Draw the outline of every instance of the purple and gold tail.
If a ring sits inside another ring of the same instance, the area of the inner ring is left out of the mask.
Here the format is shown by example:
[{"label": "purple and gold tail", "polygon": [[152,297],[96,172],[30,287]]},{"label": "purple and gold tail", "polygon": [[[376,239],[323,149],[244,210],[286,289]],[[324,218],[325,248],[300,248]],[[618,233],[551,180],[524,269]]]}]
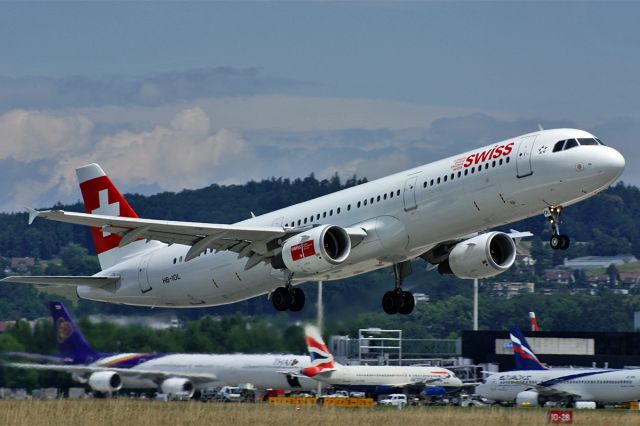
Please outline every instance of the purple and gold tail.
[{"label": "purple and gold tail", "polygon": [[75,325],[70,317],[69,313],[61,302],[54,301],[49,303],[51,314],[53,320],[55,336],[61,355],[66,358],[71,359],[74,364],[87,364],[92,362],[99,358],[99,354],[89,345],[81,331]]}]

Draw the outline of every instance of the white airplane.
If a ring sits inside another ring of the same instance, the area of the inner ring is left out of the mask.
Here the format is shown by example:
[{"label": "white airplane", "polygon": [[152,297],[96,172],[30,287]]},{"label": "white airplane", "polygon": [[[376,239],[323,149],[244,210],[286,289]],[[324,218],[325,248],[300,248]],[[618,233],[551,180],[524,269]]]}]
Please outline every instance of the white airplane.
[{"label": "white airplane", "polygon": [[514,402],[520,405],[543,405],[547,401],[557,401],[572,405],[579,400],[599,403],[608,402],[624,402],[640,400],[640,369],[603,369],[581,368],[548,368],[541,364],[519,329],[513,327],[509,330],[515,357],[517,370],[492,374],[487,377],[484,383],[476,387],[476,393],[488,399],[496,401]]},{"label": "white airplane", "polygon": [[313,326],[305,326],[305,333],[306,344],[311,358],[311,364],[300,369],[301,375],[309,377],[331,386],[356,391],[379,394],[387,394],[406,387],[420,388],[437,387],[447,390],[457,389],[463,386],[462,381],[450,370],[439,367],[415,366],[347,366],[337,363],[322,338],[318,329]]},{"label": "white airplane", "polygon": [[620,153],[585,131],[570,129],[554,129],[535,132],[503,141],[230,225],[143,219],[138,217],[99,166],[92,164],[79,168],[77,174],[87,213],[29,210],[29,222],[40,216],[50,220],[91,226],[102,271],[92,276],[11,276],[1,281],[39,284],[76,286],[79,298],[132,305],[182,307],[222,305],[269,293],[275,309],[298,311],[305,305],[303,290],[293,286],[309,281],[342,279],[386,267],[393,267],[396,285],[382,297],[383,310],[389,314],[410,314],[415,303],[411,293],[400,288],[403,280],[411,271],[410,261],[419,257],[436,266],[441,273],[451,273],[466,279],[491,277],[507,270],[514,263],[516,252],[513,239],[531,234],[491,232],[487,229],[543,213],[547,216],[553,232],[550,242],[552,249],[567,249],[570,237],[560,234],[560,217],[563,207],[581,201],[605,189],[621,175],[626,162]]},{"label": "white airplane", "polygon": [[282,354],[199,354],[133,353],[97,353],[87,342],[81,331],[76,327],[62,303],[58,302],[50,302],[50,309],[54,323],[56,338],[61,352],[57,355],[47,355],[15,353],[9,355],[56,362],[51,364],[25,363],[3,363],[7,367],[71,373],[76,381],[88,384],[93,391],[104,392],[114,392],[122,388],[139,389],[159,389],[164,393],[192,396],[195,390],[210,386],[236,386],[242,384],[250,384],[259,389],[276,389],[306,391],[317,389],[317,381],[298,375],[299,368],[311,365],[309,356]]}]

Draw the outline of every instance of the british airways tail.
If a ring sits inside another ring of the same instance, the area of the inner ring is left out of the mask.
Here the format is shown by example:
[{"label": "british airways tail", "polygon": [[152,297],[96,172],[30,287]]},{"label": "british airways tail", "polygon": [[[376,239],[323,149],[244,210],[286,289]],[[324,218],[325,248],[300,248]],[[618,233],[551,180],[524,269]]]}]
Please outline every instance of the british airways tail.
[{"label": "british airways tail", "polygon": [[326,345],[322,337],[318,328],[314,326],[308,325],[305,328],[305,339],[311,360],[310,366],[302,369],[301,373],[309,377],[313,377],[319,374],[335,371],[339,364],[335,362],[333,356]]},{"label": "british airways tail", "polygon": [[101,357],[88,343],[82,333],[76,326],[70,317],[69,313],[61,302],[54,301],[49,303],[57,343],[62,356],[71,360],[75,364],[87,364]]},{"label": "british airways tail", "polygon": [[547,369],[538,359],[532,350],[519,328],[515,327],[510,327],[509,329],[511,342],[515,357],[516,369],[521,370],[543,370]]},{"label": "british airways tail", "polygon": [[[84,203],[86,212],[91,214],[121,217],[137,218],[138,216],[98,164],[92,163],[76,169],[77,175]],[[157,241],[146,242],[142,240],[134,241],[122,241],[127,238],[93,226],[91,230],[100,265],[103,270],[120,262],[122,258],[134,255],[138,252],[146,251],[162,244]]]}]

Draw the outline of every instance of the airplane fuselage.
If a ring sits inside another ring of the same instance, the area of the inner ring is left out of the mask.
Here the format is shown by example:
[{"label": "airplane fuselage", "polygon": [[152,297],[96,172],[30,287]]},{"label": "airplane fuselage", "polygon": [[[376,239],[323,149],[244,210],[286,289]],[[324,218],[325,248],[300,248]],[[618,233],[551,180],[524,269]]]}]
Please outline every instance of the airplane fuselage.
[{"label": "airplane fuselage", "polygon": [[[314,274],[294,274],[293,285],[309,281],[342,279],[414,259],[440,243],[540,214],[550,206],[566,206],[587,198],[604,189],[617,179],[624,166],[624,159],[615,149],[598,144],[583,146],[552,153],[555,143],[566,138],[595,138],[590,134],[581,130],[559,129],[532,133],[490,145],[240,222],[244,225],[292,228],[308,225],[326,224],[362,228],[368,235],[354,247],[346,261],[325,272]],[[152,242],[146,252],[136,254],[96,275],[103,276],[116,275],[122,277],[115,291],[79,285],[77,292],[80,298],[134,305],[188,307],[228,304],[270,292],[285,283],[287,273],[263,262],[245,271],[247,260],[230,251],[205,252],[194,259],[184,262],[190,246]]]},{"label": "airplane fuselage", "polygon": [[529,390],[535,390],[532,385],[548,388],[556,391],[576,395],[573,399],[577,401],[612,402],[625,402],[640,399],[640,370],[634,369],[624,369],[620,370],[602,369],[554,368],[546,370],[522,370],[493,374],[486,379],[484,383],[476,387],[476,392],[486,398],[497,401],[515,402],[518,393]]}]

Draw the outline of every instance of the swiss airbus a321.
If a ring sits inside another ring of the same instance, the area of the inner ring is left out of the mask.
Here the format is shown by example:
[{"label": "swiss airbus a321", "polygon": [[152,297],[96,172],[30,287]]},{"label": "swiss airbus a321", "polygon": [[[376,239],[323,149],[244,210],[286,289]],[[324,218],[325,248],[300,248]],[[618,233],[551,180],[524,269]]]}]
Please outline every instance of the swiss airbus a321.
[{"label": "swiss airbus a321", "polygon": [[387,314],[410,314],[415,304],[412,294],[401,287],[403,280],[411,271],[410,261],[419,257],[437,267],[441,273],[452,273],[463,279],[486,278],[505,272],[514,262],[516,254],[514,239],[528,234],[487,231],[492,228],[544,213],[552,229],[551,249],[567,249],[570,238],[560,232],[560,217],[563,207],[579,202],[605,189],[621,175],[625,166],[624,156],[587,132],[573,129],[554,129],[535,132],[503,141],[230,225],[144,219],[138,217],[98,164],[90,164],[76,169],[87,214],[56,210],[38,211],[29,208],[29,222],[39,217],[50,220],[90,226],[102,271],[92,276],[11,276],[2,281],[40,284],[77,286],[77,296],[85,299],[142,306],[193,307],[228,304],[268,293],[276,310],[300,311],[305,303],[304,292],[295,285],[310,281],[342,279],[381,268],[393,267],[396,284],[382,297],[382,307]]}]

